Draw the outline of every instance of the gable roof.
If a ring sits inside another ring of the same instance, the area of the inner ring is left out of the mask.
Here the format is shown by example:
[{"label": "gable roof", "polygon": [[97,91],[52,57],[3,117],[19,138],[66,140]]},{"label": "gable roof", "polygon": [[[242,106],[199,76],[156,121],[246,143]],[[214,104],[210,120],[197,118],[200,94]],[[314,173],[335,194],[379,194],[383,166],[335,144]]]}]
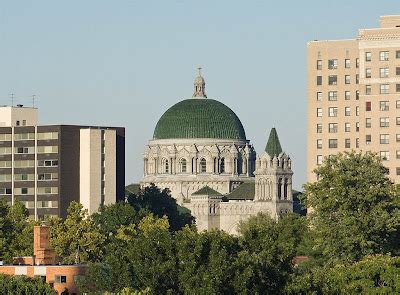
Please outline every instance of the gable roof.
[{"label": "gable roof", "polygon": [[254,199],[255,191],[255,183],[253,182],[245,182],[235,189],[229,194],[226,196],[228,200],[252,200]]},{"label": "gable roof", "polygon": [[208,186],[205,186],[200,189],[192,194],[193,195],[206,195],[211,196],[209,195],[216,196],[222,195],[222,194],[213,189]]}]

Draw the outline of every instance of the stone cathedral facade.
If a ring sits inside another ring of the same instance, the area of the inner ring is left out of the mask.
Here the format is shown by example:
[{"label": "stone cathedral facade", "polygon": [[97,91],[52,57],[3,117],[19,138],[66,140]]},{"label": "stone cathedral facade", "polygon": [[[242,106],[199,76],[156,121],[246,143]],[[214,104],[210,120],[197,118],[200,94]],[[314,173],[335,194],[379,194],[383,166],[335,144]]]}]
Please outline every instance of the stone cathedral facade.
[{"label": "stone cathedral facade", "polygon": [[238,223],[252,215],[262,212],[270,214],[273,218],[277,218],[282,214],[293,211],[291,159],[282,150],[275,128],[272,129],[264,152],[258,155],[247,138],[241,122],[235,113],[228,107],[219,101],[207,98],[205,91],[205,82],[200,72],[194,82],[194,93],[192,98],[180,101],[167,110],[158,121],[153,136],[144,150],[144,175],[140,186],[146,186],[152,183],[161,188],[169,188],[173,197],[182,205],[191,210],[199,230],[206,230],[216,228],[232,233],[236,233]]}]

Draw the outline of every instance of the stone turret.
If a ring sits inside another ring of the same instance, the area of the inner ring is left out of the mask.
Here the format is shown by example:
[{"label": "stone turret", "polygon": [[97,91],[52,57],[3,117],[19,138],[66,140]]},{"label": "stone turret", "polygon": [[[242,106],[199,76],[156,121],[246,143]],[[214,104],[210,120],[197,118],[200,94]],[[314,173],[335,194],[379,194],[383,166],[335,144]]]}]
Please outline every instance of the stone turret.
[{"label": "stone turret", "polygon": [[278,216],[286,212],[290,212],[293,210],[292,191],[292,177],[293,173],[291,169],[291,162],[290,157],[283,152],[277,133],[275,128],[272,128],[269,137],[264,153],[263,153],[257,157],[257,165],[255,175],[255,196],[254,200],[260,202],[270,202],[274,203],[272,211]]}]

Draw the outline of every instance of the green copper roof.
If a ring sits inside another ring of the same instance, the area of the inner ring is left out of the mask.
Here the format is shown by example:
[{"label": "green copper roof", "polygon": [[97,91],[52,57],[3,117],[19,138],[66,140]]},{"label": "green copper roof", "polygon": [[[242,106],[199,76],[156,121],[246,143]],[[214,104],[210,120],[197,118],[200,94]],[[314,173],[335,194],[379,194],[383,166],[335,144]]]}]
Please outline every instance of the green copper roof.
[{"label": "green copper roof", "polygon": [[244,182],[230,193],[226,197],[230,200],[252,200],[254,199],[255,191],[255,183],[253,182]]},{"label": "green copper roof", "polygon": [[200,195],[217,196],[222,195],[222,194],[216,191],[208,186],[206,186],[191,194],[194,195]]},{"label": "green copper roof", "polygon": [[213,99],[199,98],[194,98],[181,101],[174,105],[165,112],[159,120],[154,131],[153,139],[169,139],[192,138],[209,138],[246,140],[245,132],[241,122],[234,112],[228,107],[222,103]]},{"label": "green copper roof", "polygon": [[278,156],[282,151],[281,145],[275,128],[272,128],[270,133],[269,137],[265,150],[268,153],[270,157]]}]

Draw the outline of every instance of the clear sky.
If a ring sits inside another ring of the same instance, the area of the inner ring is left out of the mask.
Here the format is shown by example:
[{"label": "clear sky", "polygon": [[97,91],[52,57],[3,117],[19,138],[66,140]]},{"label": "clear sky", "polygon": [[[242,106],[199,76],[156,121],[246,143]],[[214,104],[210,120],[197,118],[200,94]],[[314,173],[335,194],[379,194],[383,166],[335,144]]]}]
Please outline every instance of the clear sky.
[{"label": "clear sky", "polygon": [[294,169],[294,188],[299,189],[306,179],[306,44],[308,40],[354,38],[359,28],[377,27],[379,15],[400,14],[399,0],[273,1],[207,1],[131,1],[71,0],[65,1],[43,0],[0,0],[0,104],[10,103],[8,96],[12,92],[17,97],[15,103],[30,104],[32,93],[38,96],[40,124],[80,124],[126,126],[126,183],[138,182],[142,175],[142,155],[145,144],[151,137],[158,119],[168,107],[185,98],[191,97],[196,66],[202,65],[208,97],[217,99],[231,107],[242,121],[248,137],[259,153],[264,149],[270,128],[276,127],[284,150],[292,157]]}]

